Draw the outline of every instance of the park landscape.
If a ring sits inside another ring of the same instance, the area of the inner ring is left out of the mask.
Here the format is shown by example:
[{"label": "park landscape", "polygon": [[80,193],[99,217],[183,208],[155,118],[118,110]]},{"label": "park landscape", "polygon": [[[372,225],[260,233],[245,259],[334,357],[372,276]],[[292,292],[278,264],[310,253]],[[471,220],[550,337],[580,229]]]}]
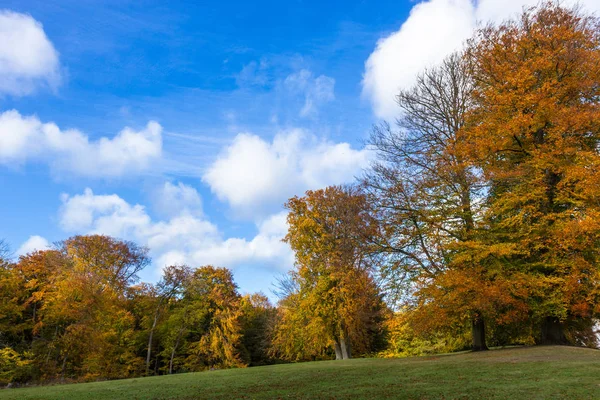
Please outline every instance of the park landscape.
[{"label": "park landscape", "polygon": [[588,399],[600,397],[600,357],[597,325],[600,314],[600,19],[585,8],[543,1],[500,23],[481,23],[460,49],[420,71],[412,85],[396,92],[396,121],[374,123],[365,146],[374,155],[353,181],[309,189],[285,201],[286,233],[279,239],[292,250],[294,266],[274,280],[272,294],[242,292],[228,266],[176,263],[163,266],[161,277],[152,284],[139,277],[152,263],[150,246],[97,232],[73,235],[50,246],[14,257],[7,242],[2,242],[0,258],[0,385],[0,399],[257,399],[290,398],[507,399]]}]

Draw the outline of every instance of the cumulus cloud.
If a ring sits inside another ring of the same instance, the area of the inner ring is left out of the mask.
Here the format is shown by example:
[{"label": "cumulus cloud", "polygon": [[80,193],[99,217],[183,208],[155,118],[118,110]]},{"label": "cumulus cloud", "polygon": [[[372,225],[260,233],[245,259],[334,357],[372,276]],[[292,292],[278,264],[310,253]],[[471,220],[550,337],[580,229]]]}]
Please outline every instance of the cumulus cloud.
[{"label": "cumulus cloud", "polygon": [[333,143],[320,140],[302,130],[296,129],[278,133],[270,143],[251,133],[240,133],[208,169],[203,178],[220,200],[228,202],[233,209],[244,215],[261,215],[275,207],[279,208],[289,197],[303,192],[308,189],[320,188],[329,185],[349,182],[369,163],[369,154],[367,150],[355,150],[347,143]]},{"label": "cumulus cloud", "polygon": [[42,250],[46,250],[50,248],[50,243],[46,239],[38,235],[34,235],[29,237],[27,241],[22,244],[17,251],[17,255],[24,255],[35,251]]},{"label": "cumulus cloud", "polygon": [[202,215],[202,200],[196,189],[181,182],[173,183],[167,181],[159,189],[154,192],[153,201],[155,210],[165,217],[171,217],[182,213],[194,215]]},{"label": "cumulus cloud", "polygon": [[60,83],[61,79],[60,74],[59,55],[47,37],[41,24],[29,15],[12,12],[8,10],[0,10],[0,94],[7,94],[19,96],[30,94],[39,86],[45,86],[55,89]]},{"label": "cumulus cloud", "polygon": [[94,141],[83,133],[75,129],[62,130],[54,123],[43,123],[35,116],[23,116],[14,109],[0,114],[0,164],[11,165],[19,165],[29,160],[46,161],[56,173],[64,172],[85,177],[115,177],[140,172],[149,167],[152,161],[159,158],[162,152],[162,127],[152,120],[140,132],[127,127],[112,138],[103,137]]},{"label": "cumulus cloud", "polygon": [[285,88],[294,93],[304,96],[304,104],[299,114],[304,117],[318,113],[318,107],[335,99],[334,91],[335,83],[335,79],[324,75],[314,77],[312,71],[305,69],[299,71],[288,75],[283,82]]},{"label": "cumulus cloud", "polygon": [[[470,37],[479,21],[501,22],[519,13],[524,7],[533,6],[540,2],[536,0],[508,0],[504,1],[490,0],[428,0],[416,4],[412,9],[408,18],[397,31],[379,40],[374,51],[366,61],[363,79],[363,95],[370,100],[376,116],[386,119],[394,119],[398,114],[398,109],[394,99],[400,89],[409,88],[414,84],[416,75],[425,68],[441,62],[446,56],[462,47],[466,39]],[[566,0],[561,3],[566,7],[579,3],[588,11],[600,11],[600,0]]]},{"label": "cumulus cloud", "polygon": [[287,244],[282,241],[288,230],[285,211],[268,217],[257,224],[258,233],[253,238],[249,240],[242,238],[229,238],[219,242],[212,246],[198,249],[193,255],[193,258],[199,261],[206,260],[210,263],[235,266],[245,263],[265,262],[269,263],[272,267],[285,271],[289,269],[293,264],[293,253]]},{"label": "cumulus cloud", "polygon": [[[89,187],[82,194],[62,196],[62,204],[59,214],[60,227],[66,232],[79,234],[88,233],[104,234],[135,241],[149,247],[157,268],[172,264],[186,263],[192,266],[211,264],[233,268],[241,265],[259,263],[286,270],[293,264],[293,256],[289,246],[281,241],[287,231],[287,227],[284,213],[274,215],[260,221],[256,227],[257,233],[252,239],[240,238],[224,238],[215,225],[201,216],[188,213],[184,210],[179,214],[164,220],[153,220],[141,204],[132,205],[117,195],[96,195]],[[195,190],[187,186],[185,190]]]}]

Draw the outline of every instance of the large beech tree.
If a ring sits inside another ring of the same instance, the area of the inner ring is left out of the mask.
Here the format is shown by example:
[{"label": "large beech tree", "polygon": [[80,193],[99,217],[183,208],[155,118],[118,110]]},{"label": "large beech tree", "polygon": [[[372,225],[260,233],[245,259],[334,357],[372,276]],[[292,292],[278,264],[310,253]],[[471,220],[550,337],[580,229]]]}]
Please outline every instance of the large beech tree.
[{"label": "large beech tree", "polygon": [[523,12],[520,19],[479,30],[468,46],[467,57],[474,84],[473,106],[469,111],[469,120],[464,148],[490,184],[486,206],[486,225],[489,234],[475,237],[471,247],[481,260],[501,265],[499,275],[505,278],[515,273],[527,281],[530,316],[540,322],[541,330],[539,340],[544,343],[565,343],[569,340],[565,327],[569,321],[588,319],[597,316],[599,311],[600,255],[600,32],[598,19],[583,14],[576,9],[566,9],[552,1]]},{"label": "large beech tree", "polygon": [[[485,319],[490,317],[490,298],[483,288],[487,279],[485,270],[475,263],[462,258],[458,244],[468,242],[476,233],[484,185],[478,172],[458,150],[467,121],[466,116],[472,106],[473,82],[461,54],[453,54],[439,66],[427,70],[418,76],[414,87],[400,92],[397,98],[399,113],[396,127],[384,124],[375,128],[369,144],[376,151],[377,159],[363,181],[375,216],[382,228],[374,249],[384,259],[382,274],[390,284],[387,289],[405,289],[400,300],[421,313],[423,322],[438,323],[430,329],[468,322],[472,325],[472,349],[485,350]],[[454,297],[445,296],[450,291]],[[463,278],[469,276],[468,284]]]}]

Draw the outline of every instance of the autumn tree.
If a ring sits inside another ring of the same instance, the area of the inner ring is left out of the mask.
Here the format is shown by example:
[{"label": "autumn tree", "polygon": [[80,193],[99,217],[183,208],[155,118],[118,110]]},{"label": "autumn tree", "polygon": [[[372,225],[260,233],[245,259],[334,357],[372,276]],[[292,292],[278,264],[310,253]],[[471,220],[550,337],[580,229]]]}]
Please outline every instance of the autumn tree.
[{"label": "autumn tree", "polygon": [[30,333],[25,329],[33,325],[23,317],[24,312],[23,297],[23,282],[15,277],[14,270],[14,264],[10,259],[10,253],[8,245],[2,240],[0,240],[0,384],[5,384],[18,379],[20,375],[18,371],[25,352],[28,350],[26,341]]},{"label": "autumn tree", "polygon": [[39,375],[34,373],[29,379],[44,377],[53,377],[56,372],[56,364],[52,351],[58,339],[58,328],[48,316],[46,310],[55,292],[56,283],[62,274],[67,261],[58,250],[53,250],[38,251],[19,257],[19,261],[11,265],[8,275],[13,284],[12,304],[18,306],[19,317],[14,319],[10,323],[13,332],[19,332],[20,341],[12,341],[13,347],[23,353],[29,353],[32,358],[32,363],[37,367]]},{"label": "autumn tree", "polygon": [[245,366],[240,357],[241,337],[241,321],[240,296],[238,292],[231,273],[228,269],[209,266],[204,266],[196,269],[186,282],[182,299],[182,308],[179,312],[180,322],[186,334],[185,343],[187,354],[183,364],[187,370],[200,370],[210,368],[228,368]]},{"label": "autumn tree", "polygon": [[[457,323],[461,325],[468,321],[472,329],[472,349],[485,350],[485,321],[491,317],[486,312],[493,308],[485,291],[486,270],[476,263],[460,257],[461,252],[456,244],[468,242],[476,233],[481,212],[481,200],[486,190],[478,170],[459,150],[467,120],[467,114],[472,108],[473,82],[462,54],[452,54],[441,65],[426,70],[417,77],[416,83],[412,88],[400,91],[397,97],[399,112],[396,128],[386,123],[374,128],[369,145],[375,150],[377,158],[363,180],[373,212],[382,228],[374,249],[383,259],[381,272],[387,283],[388,293],[396,293],[400,303],[420,311],[422,321],[448,327]],[[446,293],[454,295],[450,304],[442,305],[442,301],[450,300]]]},{"label": "autumn tree", "polygon": [[271,347],[271,339],[276,317],[277,310],[263,293],[253,293],[255,294],[246,295],[241,298],[241,327],[243,334],[241,342],[243,347],[243,358],[246,363],[251,366],[263,365],[272,363],[272,359],[269,355],[269,350]]},{"label": "autumn tree", "polygon": [[191,274],[191,269],[186,266],[169,266],[163,269],[163,274],[159,282],[155,285],[147,287],[148,291],[147,297],[151,303],[151,317],[148,319],[152,321],[149,330],[147,351],[146,360],[146,374],[149,374],[154,333],[158,324],[159,320],[168,309],[170,301],[182,295],[185,283],[188,281]]},{"label": "autumn tree", "polygon": [[134,318],[127,306],[127,289],[129,285],[136,282],[138,272],[148,264],[147,250],[132,243],[118,240],[107,236],[92,235],[72,237],[61,243],[59,250],[65,262],[53,282],[53,286],[44,308],[45,319],[49,325],[56,327],[55,351],[60,360],[60,375],[64,378],[70,374],[91,379],[99,376],[110,377],[118,377],[127,376],[127,371],[135,372],[141,360],[132,352],[132,347],[128,345],[134,339]]},{"label": "autumn tree", "polygon": [[384,307],[372,275],[372,267],[368,254],[368,246],[372,238],[377,232],[377,226],[368,212],[365,196],[354,187],[330,187],[320,190],[308,191],[304,197],[294,197],[287,202],[289,231],[285,238],[295,252],[296,266],[290,276],[298,289],[280,302],[281,318],[275,335],[274,344],[285,358],[302,358],[303,354],[322,355],[323,350],[333,348],[337,359],[350,359],[352,352],[363,354],[371,349],[374,333],[378,328],[378,314]]},{"label": "autumn tree", "polygon": [[43,251],[37,251],[21,256],[13,269],[13,279],[22,285],[20,292],[22,302],[21,303],[24,307],[24,314],[31,324],[30,328],[34,336],[45,325],[40,315],[40,311],[44,309],[48,298],[55,287],[57,279],[64,271],[62,269],[67,262],[63,254],[57,250],[45,250]]},{"label": "autumn tree", "polygon": [[564,343],[569,341],[566,329],[569,321],[588,320],[598,315],[600,266],[598,254],[600,243],[600,153],[600,32],[598,19],[575,9],[566,9],[556,2],[547,2],[523,12],[519,19],[479,30],[469,44],[467,58],[474,84],[473,108],[469,110],[469,122],[464,146],[489,183],[485,218],[489,235],[474,241],[472,246],[481,261],[500,264],[502,275],[517,273],[524,277],[529,287],[528,298],[531,316],[541,324],[539,339],[541,343]]},{"label": "autumn tree", "polygon": [[267,352],[275,310],[263,295],[240,296],[230,270],[208,266],[192,269],[186,266],[171,266],[164,269],[162,278],[155,284],[138,283],[138,274],[149,262],[147,249],[132,243],[101,235],[73,236],[49,249],[21,256],[16,263],[3,258],[0,263],[0,383],[14,382],[66,380],[91,380],[133,377],[151,373],[168,373],[216,368],[242,367],[249,363],[259,364],[269,362]]}]

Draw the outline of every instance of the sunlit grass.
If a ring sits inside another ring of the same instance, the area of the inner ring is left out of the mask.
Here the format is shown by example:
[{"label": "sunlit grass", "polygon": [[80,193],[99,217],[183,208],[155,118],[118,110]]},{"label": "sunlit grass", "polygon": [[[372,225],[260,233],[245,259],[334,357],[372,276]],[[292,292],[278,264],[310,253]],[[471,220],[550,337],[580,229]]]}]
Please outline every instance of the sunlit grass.
[{"label": "sunlit grass", "polygon": [[497,350],[487,352],[400,359],[358,359],[346,361],[325,361],[175,375],[114,381],[4,390],[0,391],[0,399],[253,399],[435,399],[600,399],[600,351],[569,347],[535,347]]}]

